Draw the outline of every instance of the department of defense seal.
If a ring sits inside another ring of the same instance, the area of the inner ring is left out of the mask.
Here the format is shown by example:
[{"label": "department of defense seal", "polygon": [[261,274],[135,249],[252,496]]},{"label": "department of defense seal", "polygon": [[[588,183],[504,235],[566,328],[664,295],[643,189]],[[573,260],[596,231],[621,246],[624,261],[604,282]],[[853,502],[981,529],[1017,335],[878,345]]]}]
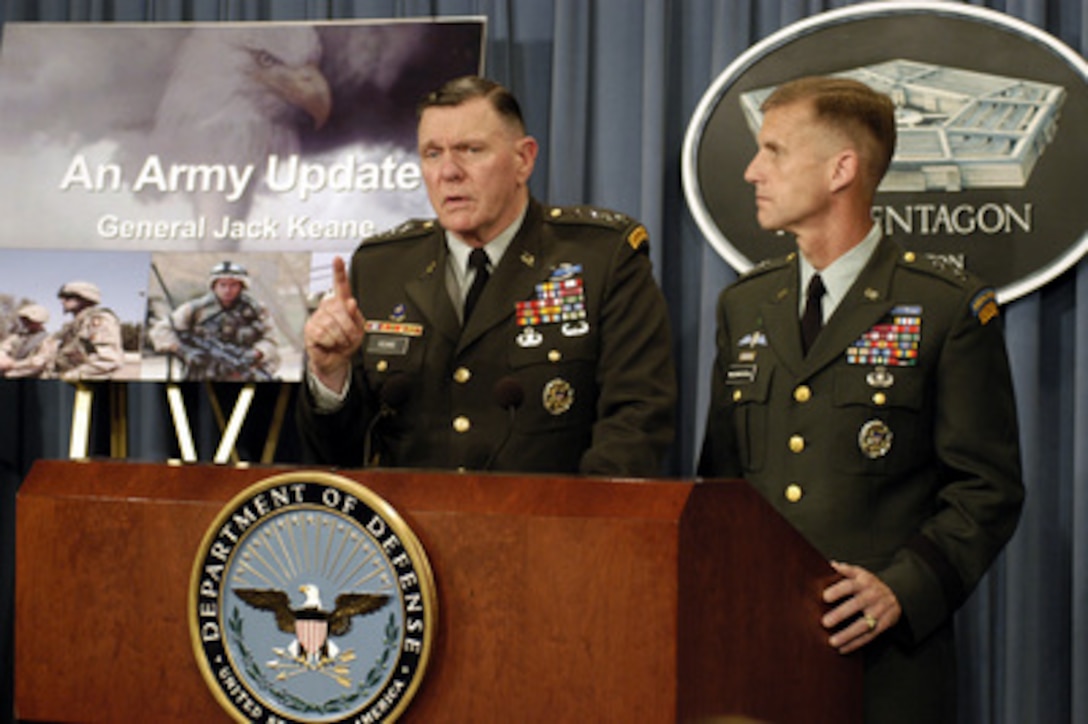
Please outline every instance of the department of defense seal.
[{"label": "department of defense seal", "polygon": [[349,479],[323,472],[297,472],[270,477],[249,487],[224,507],[205,535],[192,569],[188,608],[192,642],[200,671],[216,699],[236,721],[272,724],[393,722],[404,712],[423,679],[436,627],[437,607],[433,574],[419,541],[393,508],[373,492]]}]

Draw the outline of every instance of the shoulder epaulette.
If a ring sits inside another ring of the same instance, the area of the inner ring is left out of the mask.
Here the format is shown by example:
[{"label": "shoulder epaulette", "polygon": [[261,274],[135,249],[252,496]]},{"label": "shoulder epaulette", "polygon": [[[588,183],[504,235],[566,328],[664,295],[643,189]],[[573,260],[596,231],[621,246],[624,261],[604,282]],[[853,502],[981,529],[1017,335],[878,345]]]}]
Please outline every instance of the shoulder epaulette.
[{"label": "shoulder epaulette", "polygon": [[916,271],[932,276],[965,290],[975,289],[970,302],[971,314],[983,325],[998,317],[1000,313],[995,290],[964,269],[961,262],[955,258],[937,254],[917,254],[912,251],[905,251],[900,258],[901,264]]},{"label": "shoulder epaulette", "polygon": [[917,253],[913,251],[905,251],[900,256],[899,263],[903,266],[922,273],[944,279],[958,286],[966,286],[979,282],[965,270],[961,261],[954,257],[939,254]]},{"label": "shoulder epaulette", "polygon": [[764,274],[784,267],[794,262],[796,258],[796,252],[792,252],[787,255],[780,257],[775,257],[763,260],[739,276],[736,281],[737,283],[758,277]]},{"label": "shoulder epaulette", "polygon": [[546,207],[544,213],[545,220],[552,223],[589,225],[607,228],[626,233],[625,238],[632,248],[638,249],[648,240],[648,233],[644,226],[628,215],[607,209],[585,205],[576,206],[556,206]]},{"label": "shoulder epaulette", "polygon": [[423,236],[432,232],[437,224],[433,219],[412,219],[390,229],[364,239],[362,243],[366,245],[384,243]]}]

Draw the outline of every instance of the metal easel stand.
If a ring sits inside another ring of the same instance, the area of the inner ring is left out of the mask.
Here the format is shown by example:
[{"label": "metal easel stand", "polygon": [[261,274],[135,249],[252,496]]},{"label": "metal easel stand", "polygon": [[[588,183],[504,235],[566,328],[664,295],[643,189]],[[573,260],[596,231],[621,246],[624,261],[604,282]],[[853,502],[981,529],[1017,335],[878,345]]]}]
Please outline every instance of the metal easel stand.
[{"label": "metal easel stand", "polygon": [[[105,389],[108,395],[110,432],[110,457],[119,459],[128,457],[127,383],[118,381],[88,382],[78,381],[74,383],[75,390],[69,446],[69,460],[86,460],[89,456],[90,436],[95,389]],[[219,464],[247,465],[241,461],[235,448],[237,440],[255,395],[256,383],[245,383],[239,393],[229,419],[225,419],[222,408],[211,384],[207,382],[205,386],[222,436],[212,462]],[[195,443],[180,386],[176,383],[167,383],[167,396],[182,463],[198,463]],[[278,396],[263,448],[260,462],[264,464],[273,462],[287,411],[291,388],[286,383],[279,383]]]},{"label": "metal easel stand", "polygon": [[[89,445],[94,389],[90,384],[78,380],[75,384],[75,391],[69,447],[69,458],[75,460],[87,459],[89,455]],[[128,453],[127,394],[127,387],[124,382],[103,382],[109,396],[110,438],[110,458],[126,458]]]},{"label": "metal easel stand", "polygon": [[[213,461],[216,464],[248,465],[240,460],[235,445],[255,396],[256,384],[251,382],[243,385],[235,401],[229,420],[225,418],[222,407],[210,381],[204,384],[221,436]],[[177,383],[167,383],[167,396],[181,455],[181,463],[197,463],[197,454],[181,390]],[[272,463],[286,414],[290,393],[288,385],[280,383],[276,405],[266,438],[260,463]]]}]

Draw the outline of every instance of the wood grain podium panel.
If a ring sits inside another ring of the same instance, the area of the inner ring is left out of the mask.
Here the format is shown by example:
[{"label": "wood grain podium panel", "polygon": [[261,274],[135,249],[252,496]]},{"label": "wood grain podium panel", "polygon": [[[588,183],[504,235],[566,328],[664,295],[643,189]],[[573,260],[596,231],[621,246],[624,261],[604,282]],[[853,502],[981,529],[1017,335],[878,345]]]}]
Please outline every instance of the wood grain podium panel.
[{"label": "wood grain podium panel", "polygon": [[[370,470],[338,472],[365,485],[390,503],[419,537],[434,570],[438,595],[438,630],[424,682],[401,721],[548,722],[668,722],[740,714],[771,721],[860,722],[860,660],[832,652],[819,628],[819,591],[832,577],[828,565],[743,482],[702,483]],[[299,469],[153,465],[140,463],[42,461],[35,466],[17,495],[16,714],[23,720],[56,722],[229,722],[200,675],[191,647],[187,610],[190,574],[201,540],[224,505],[246,487],[269,476]]]}]

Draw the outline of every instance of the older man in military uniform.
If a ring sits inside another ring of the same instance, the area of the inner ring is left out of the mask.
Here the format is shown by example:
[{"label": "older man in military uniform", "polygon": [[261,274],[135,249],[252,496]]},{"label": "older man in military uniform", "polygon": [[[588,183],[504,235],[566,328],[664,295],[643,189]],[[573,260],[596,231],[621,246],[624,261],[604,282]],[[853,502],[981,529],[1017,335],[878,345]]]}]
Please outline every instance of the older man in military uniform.
[{"label": "older man in military uniform", "polygon": [[167,316],[155,323],[149,332],[149,338],[155,350],[179,356],[186,365],[185,377],[190,380],[251,381],[271,380],[279,367],[279,350],[274,325],[266,306],[249,294],[249,276],[246,269],[233,261],[225,260],[213,266],[208,279],[209,291],[196,299],[182,304]]},{"label": "older man in military uniform", "polygon": [[527,187],[538,146],[527,134],[515,98],[497,83],[473,77],[455,80],[423,100],[418,131],[424,178],[438,221],[413,221],[390,233],[363,242],[352,259],[350,283],[342,260],[334,261],[335,288],[305,325],[308,387],[299,404],[300,427],[312,461],[341,465],[383,464],[397,466],[561,472],[632,476],[656,476],[674,433],[675,383],[665,305],[651,274],[646,230],[627,216],[598,209],[547,207],[531,199]]},{"label": "older man in military uniform", "polygon": [[56,341],[45,328],[50,313],[42,305],[31,303],[21,306],[17,313],[19,327],[0,342],[0,377],[14,378],[39,377],[51,364],[56,352]]},{"label": "older man in military uniform", "polygon": [[56,336],[57,350],[51,373],[68,381],[108,379],[122,367],[123,353],[120,319],[110,310],[101,306],[101,293],[97,285],[86,281],[72,281],[62,286],[57,293],[65,312],[74,318],[65,324]]},{"label": "older man in military uniform", "polygon": [[829,644],[843,653],[864,652],[864,710],[866,723],[956,721],[953,616],[1015,530],[1023,499],[1014,397],[994,292],[970,275],[944,271],[883,237],[869,214],[877,186],[889,166],[896,142],[893,102],[858,82],[832,78],[809,78],[783,84],[766,101],[757,152],[744,177],[754,185],[760,226],[795,234],[799,253],[760,265],[721,293],[711,404],[699,472],[705,476],[746,478],[829,559],[841,578],[823,591]]}]

